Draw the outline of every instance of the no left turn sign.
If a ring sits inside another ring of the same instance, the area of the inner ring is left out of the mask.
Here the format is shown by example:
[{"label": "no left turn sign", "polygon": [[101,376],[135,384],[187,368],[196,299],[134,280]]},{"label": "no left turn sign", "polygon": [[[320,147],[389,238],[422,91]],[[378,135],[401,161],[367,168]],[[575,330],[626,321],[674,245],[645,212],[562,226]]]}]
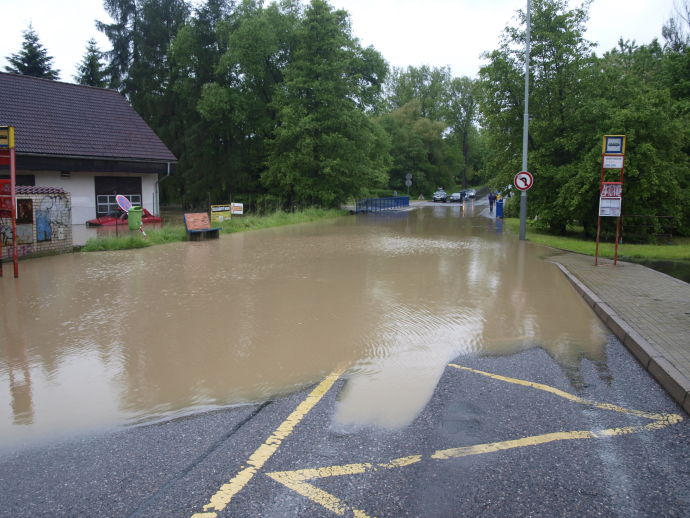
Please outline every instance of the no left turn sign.
[{"label": "no left turn sign", "polygon": [[531,188],[534,182],[533,177],[528,171],[523,171],[515,175],[514,184],[517,189],[521,191],[525,191]]}]

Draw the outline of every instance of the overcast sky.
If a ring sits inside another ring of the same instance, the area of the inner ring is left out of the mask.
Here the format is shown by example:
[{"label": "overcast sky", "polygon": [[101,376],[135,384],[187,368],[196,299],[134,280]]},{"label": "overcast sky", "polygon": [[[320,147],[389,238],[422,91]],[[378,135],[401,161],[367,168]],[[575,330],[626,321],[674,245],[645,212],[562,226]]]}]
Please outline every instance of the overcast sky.
[{"label": "overcast sky", "polygon": [[[434,66],[450,65],[454,75],[475,76],[481,63],[480,52],[496,48],[501,31],[511,19],[515,10],[524,7],[524,0],[331,0],[332,5],[348,10],[352,17],[354,33],[366,45],[373,45],[394,66],[420,65],[425,63]],[[54,58],[54,67],[60,69],[60,80],[71,81],[89,38],[95,37],[103,50],[109,49],[109,41],[95,29],[94,20],[110,21],[99,0],[71,0],[67,3],[50,0],[22,0],[15,2],[3,2],[2,13],[3,36],[0,40],[0,71],[8,64],[6,57],[20,50],[22,39],[21,32],[32,21],[41,41]],[[621,37],[648,44],[655,36],[661,40],[661,25],[672,12],[673,0],[594,0],[590,10],[590,19],[586,36],[600,45],[598,52],[611,49]]]}]

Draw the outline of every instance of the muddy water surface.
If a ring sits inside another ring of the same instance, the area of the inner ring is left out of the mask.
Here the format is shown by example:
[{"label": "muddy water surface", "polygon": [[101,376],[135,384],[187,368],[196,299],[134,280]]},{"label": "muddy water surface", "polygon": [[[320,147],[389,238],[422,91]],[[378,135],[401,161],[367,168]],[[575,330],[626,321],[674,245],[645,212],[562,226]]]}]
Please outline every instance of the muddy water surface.
[{"label": "muddy water surface", "polygon": [[576,372],[580,357],[602,360],[607,333],[596,316],[575,293],[557,268],[543,259],[546,250],[501,232],[490,219],[472,217],[459,206],[441,206],[377,216],[358,216],[223,236],[219,241],[173,244],[132,251],[72,254],[20,262],[20,279],[0,278],[0,443],[4,446],[102,428],[146,422],[215,407],[259,401],[290,393],[317,381],[339,365],[347,366],[348,383],[340,395],[333,426],[346,430],[368,427],[400,427],[412,420],[428,400],[447,362],[462,354],[509,354],[533,346],[543,347],[568,372]]}]

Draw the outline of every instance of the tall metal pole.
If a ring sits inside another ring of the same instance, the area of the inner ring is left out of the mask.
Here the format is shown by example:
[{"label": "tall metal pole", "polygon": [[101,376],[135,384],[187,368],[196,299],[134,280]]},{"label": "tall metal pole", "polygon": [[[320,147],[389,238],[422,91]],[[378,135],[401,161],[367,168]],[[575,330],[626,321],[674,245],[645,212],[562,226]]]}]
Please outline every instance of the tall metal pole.
[{"label": "tall metal pole", "polygon": [[[523,126],[523,148],[522,171],[527,171],[528,141],[528,129],[529,117],[528,113],[529,91],[529,67],[530,45],[530,0],[527,0],[526,33],[525,66],[525,99],[524,103],[525,107]],[[520,227],[519,240],[524,241],[526,237],[526,223],[527,201],[526,191],[522,191],[520,205]]]}]

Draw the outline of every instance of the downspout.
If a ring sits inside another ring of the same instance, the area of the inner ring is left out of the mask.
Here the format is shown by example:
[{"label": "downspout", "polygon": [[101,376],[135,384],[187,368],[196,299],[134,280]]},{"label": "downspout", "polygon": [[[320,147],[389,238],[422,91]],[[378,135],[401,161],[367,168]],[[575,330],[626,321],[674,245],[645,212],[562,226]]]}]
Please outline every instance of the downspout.
[{"label": "downspout", "polygon": [[161,217],[160,216],[160,208],[159,197],[158,184],[170,176],[170,162],[168,162],[167,165],[167,175],[162,178],[158,180],[157,181],[155,185],[156,206],[156,210],[154,210],[154,215]]}]

